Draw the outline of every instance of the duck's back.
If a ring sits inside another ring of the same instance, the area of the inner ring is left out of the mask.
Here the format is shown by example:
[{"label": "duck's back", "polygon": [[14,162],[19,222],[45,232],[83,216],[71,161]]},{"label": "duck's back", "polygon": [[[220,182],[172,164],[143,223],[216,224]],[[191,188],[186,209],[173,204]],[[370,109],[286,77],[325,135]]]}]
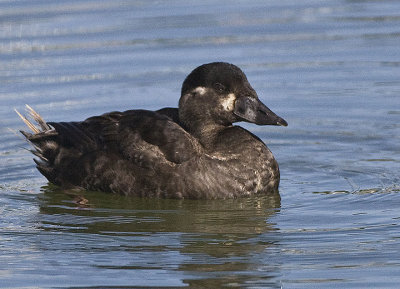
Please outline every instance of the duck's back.
[{"label": "duck's back", "polygon": [[157,112],[142,110],[132,110],[124,112],[114,112],[90,118],[82,122],[53,122],[47,123],[55,129],[49,130],[27,136],[37,149],[36,155],[41,159],[37,163],[38,170],[51,182],[64,187],[81,187],[86,189],[106,191],[143,196],[153,196],[174,197],[164,190],[162,184],[168,182],[175,167],[196,157],[199,153],[200,147],[196,140],[192,137],[176,122],[168,114],[174,111],[168,110]]}]

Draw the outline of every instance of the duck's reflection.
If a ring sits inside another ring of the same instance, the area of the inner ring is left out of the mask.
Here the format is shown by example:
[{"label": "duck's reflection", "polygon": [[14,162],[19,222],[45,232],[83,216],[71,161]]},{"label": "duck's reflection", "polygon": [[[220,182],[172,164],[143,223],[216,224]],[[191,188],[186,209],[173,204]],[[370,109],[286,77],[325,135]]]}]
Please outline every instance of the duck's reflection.
[{"label": "duck's reflection", "polygon": [[[276,246],[272,240],[268,239],[268,233],[278,228],[267,220],[280,209],[280,198],[279,194],[241,199],[217,200],[179,200],[130,198],[108,194],[89,192],[66,192],[48,186],[40,197],[40,212],[41,226],[43,230],[77,233],[77,241],[85,234],[85,240],[91,239],[90,243],[100,245],[111,260],[116,249],[129,252],[130,260],[112,260],[113,265],[105,267],[115,269],[149,268],[148,263],[140,264],[142,259],[135,256],[144,252],[159,252],[160,255],[174,253],[170,260],[160,257],[160,261],[151,259],[152,264],[159,268],[164,266],[165,262],[175,263],[176,268],[189,277],[181,281],[192,285],[205,286],[209,288],[218,288],[227,281],[241,284],[257,277],[257,268],[264,265],[260,263],[260,254],[266,254],[266,249],[270,246]],[[276,275],[276,272],[263,272],[263,279]],[[105,264],[98,264],[100,268]],[[87,250],[91,251],[90,244]]]}]

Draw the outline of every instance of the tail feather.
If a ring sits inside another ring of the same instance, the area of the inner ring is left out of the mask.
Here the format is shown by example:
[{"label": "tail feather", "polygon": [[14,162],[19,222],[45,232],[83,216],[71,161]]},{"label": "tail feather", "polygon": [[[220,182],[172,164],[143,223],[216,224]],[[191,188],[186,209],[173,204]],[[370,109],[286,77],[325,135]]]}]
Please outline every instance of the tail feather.
[{"label": "tail feather", "polygon": [[20,132],[23,136],[24,135],[25,138],[29,140],[33,135],[33,134],[26,132],[22,130],[20,130]]},{"label": "tail feather", "polygon": [[[18,110],[14,109],[15,111],[18,115],[23,121],[32,131],[35,135],[36,134],[47,131],[52,129],[51,128],[44,120],[33,108],[26,104],[26,109],[30,117],[38,124],[40,128],[39,128],[26,117],[21,114]],[[24,136],[26,136],[25,133],[27,134],[29,133],[23,132]]]},{"label": "tail feather", "polygon": [[55,181],[56,179],[56,175],[54,169],[48,166],[42,164],[38,164],[37,162],[37,166],[36,166],[40,173],[48,179],[49,181],[59,185],[60,184]]},{"label": "tail feather", "polygon": [[[39,114],[30,107],[31,106],[26,105],[28,117],[25,117],[15,109],[16,112],[23,121],[32,131],[32,133],[21,130],[20,131],[24,137],[28,140],[34,149],[28,150],[33,154],[40,159],[34,159],[38,169],[46,173],[45,176],[51,175],[51,164],[53,164],[55,155],[57,154],[57,146],[54,140],[54,136],[56,136],[57,132],[49,126]],[[33,121],[28,119],[29,116]]]},{"label": "tail feather", "polygon": [[49,181],[55,184],[68,186],[72,184],[77,183],[81,176],[79,169],[75,166],[77,161],[83,155],[96,149],[96,143],[85,131],[83,126],[78,123],[48,123],[36,112],[30,106],[26,105],[27,115],[23,115],[16,110],[15,111],[31,131],[20,131],[22,134],[33,147],[29,150],[35,156],[34,160],[37,168]]},{"label": "tail feather", "polygon": [[[24,116],[20,113],[19,114],[18,110],[14,109],[15,111],[25,124],[35,133],[40,133],[40,130],[30,121]],[[23,134],[26,136],[24,133]]]},{"label": "tail feather", "polygon": [[32,154],[39,158],[40,158],[41,161],[48,163],[50,161],[47,158],[43,156],[43,153],[41,149],[37,147],[34,148],[37,150],[29,150]]},{"label": "tail feather", "polygon": [[[26,105],[26,109],[28,113],[28,117],[24,116],[18,110],[14,109],[18,115],[27,126],[27,127],[31,129],[32,133],[22,130],[20,132],[27,140],[35,144],[37,140],[39,141],[49,136],[57,135],[57,132],[48,124],[44,120],[35,110],[28,105]],[[27,118],[29,117],[32,118],[33,122]]]},{"label": "tail feather", "polygon": [[51,128],[44,120],[33,108],[26,104],[26,107],[28,112],[33,119],[38,123],[42,130],[42,131],[46,131],[51,130]]}]

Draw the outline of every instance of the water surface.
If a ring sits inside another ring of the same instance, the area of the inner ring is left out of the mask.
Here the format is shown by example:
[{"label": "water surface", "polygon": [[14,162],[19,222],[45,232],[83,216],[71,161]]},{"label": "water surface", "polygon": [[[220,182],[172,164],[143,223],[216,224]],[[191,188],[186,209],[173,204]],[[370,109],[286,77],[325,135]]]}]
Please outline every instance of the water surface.
[{"label": "water surface", "polygon": [[[400,3],[396,1],[311,1],[232,1],[223,4],[216,1],[39,1],[0,1],[0,191],[0,287],[20,288],[77,287],[173,287],[212,288],[228,287],[253,288],[396,288],[400,282],[400,84],[399,75]],[[137,199],[94,192],[81,193],[89,202],[85,205],[77,204],[75,194],[67,194],[52,186],[36,171],[26,144],[16,131],[24,127],[12,108],[22,110],[25,103],[30,104],[48,120],[57,121],[81,120],[107,111],[137,108],[154,109],[177,104],[182,81],[194,67],[212,61],[226,61],[241,66],[261,98],[270,108],[289,122],[288,128],[241,124],[266,142],[279,162],[282,176],[279,195],[220,201],[166,200]]]}]

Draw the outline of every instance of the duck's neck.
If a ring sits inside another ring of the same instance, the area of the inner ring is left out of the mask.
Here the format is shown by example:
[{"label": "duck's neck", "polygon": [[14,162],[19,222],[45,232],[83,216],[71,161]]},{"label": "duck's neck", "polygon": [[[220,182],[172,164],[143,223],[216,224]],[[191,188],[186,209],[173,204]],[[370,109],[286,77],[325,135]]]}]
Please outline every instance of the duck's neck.
[{"label": "duck's neck", "polygon": [[214,123],[206,123],[202,122],[201,124],[193,125],[192,123],[192,126],[187,128],[190,133],[195,137],[196,137],[206,150],[211,150],[218,136],[222,130],[226,129],[226,127],[228,126]]}]

